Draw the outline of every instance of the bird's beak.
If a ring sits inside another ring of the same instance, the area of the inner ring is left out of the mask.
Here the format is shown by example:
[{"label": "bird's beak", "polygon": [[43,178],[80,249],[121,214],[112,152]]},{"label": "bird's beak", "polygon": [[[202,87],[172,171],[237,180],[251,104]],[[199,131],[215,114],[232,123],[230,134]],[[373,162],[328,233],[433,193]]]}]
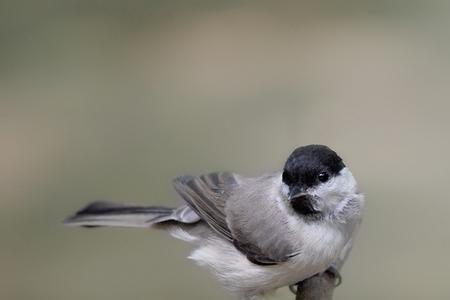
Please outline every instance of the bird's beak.
[{"label": "bird's beak", "polygon": [[309,197],[309,194],[304,192],[297,192],[295,193],[290,193],[288,197],[288,200],[291,201],[294,199],[301,198],[305,198]]},{"label": "bird's beak", "polygon": [[318,212],[314,207],[313,202],[313,197],[308,193],[303,192],[305,191],[297,191],[299,192],[292,191],[295,193],[290,193],[288,197],[290,204],[293,208],[296,211],[301,214],[305,215],[309,215],[314,214]]},{"label": "bird's beak", "polygon": [[307,197],[310,195],[306,193],[304,189],[300,187],[295,186],[289,191],[288,196],[288,200],[291,201],[294,199],[301,197]]}]

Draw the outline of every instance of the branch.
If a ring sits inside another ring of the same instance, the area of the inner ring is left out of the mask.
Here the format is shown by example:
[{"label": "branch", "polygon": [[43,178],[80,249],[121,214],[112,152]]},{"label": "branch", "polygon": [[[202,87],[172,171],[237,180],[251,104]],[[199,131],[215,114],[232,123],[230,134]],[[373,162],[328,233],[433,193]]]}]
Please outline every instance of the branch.
[{"label": "branch", "polygon": [[315,275],[298,283],[297,286],[296,296],[296,300],[332,300],[333,294],[335,287],[341,284],[342,278],[340,274],[340,270],[342,269],[344,263],[347,259],[351,249],[351,243],[350,246],[344,253],[343,257],[340,257],[327,271]]},{"label": "branch", "polygon": [[333,292],[335,288],[335,283],[336,279],[333,274],[328,272],[324,272],[313,276],[297,284],[296,300],[332,300]]}]

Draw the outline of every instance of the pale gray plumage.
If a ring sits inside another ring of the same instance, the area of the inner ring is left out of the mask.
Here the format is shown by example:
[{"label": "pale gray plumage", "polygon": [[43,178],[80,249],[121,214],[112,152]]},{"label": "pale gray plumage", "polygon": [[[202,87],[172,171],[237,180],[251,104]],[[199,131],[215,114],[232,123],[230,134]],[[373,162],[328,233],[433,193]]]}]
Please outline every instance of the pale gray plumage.
[{"label": "pale gray plumage", "polygon": [[[79,211],[65,222],[69,225],[90,227],[105,226],[146,227],[156,226],[168,230],[173,236],[195,244],[196,248],[189,258],[211,270],[228,290],[241,299],[256,299],[280,287],[293,284],[325,270],[332,265],[341,266],[351,248],[353,239],[360,223],[363,198],[358,192],[354,177],[333,151],[326,147],[313,145],[301,148],[292,154],[285,167],[285,171],[252,178],[226,172],[197,176],[182,176],[174,180],[174,187],[186,204],[174,209],[162,207],[146,207],[130,205],[120,205],[107,202],[96,202]],[[308,205],[295,205],[294,201],[300,201],[291,194],[294,189],[301,191],[301,195],[308,194]],[[310,179],[318,173],[329,172],[330,178],[325,182],[317,182]],[[292,174],[285,174],[287,169]]]}]

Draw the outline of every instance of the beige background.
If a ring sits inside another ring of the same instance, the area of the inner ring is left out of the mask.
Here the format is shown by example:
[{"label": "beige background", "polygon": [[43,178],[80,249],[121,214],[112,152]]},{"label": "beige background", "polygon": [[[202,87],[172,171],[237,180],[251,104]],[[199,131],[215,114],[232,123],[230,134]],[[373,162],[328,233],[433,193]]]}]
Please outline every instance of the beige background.
[{"label": "beige background", "polygon": [[[114,229],[82,230],[62,227],[62,219],[91,200],[102,199],[150,204],[177,205],[170,179],[181,174],[231,170],[251,176],[281,168],[288,154],[298,145],[323,142],[342,154],[367,196],[367,209],[360,237],[343,271],[344,283],[336,292],[336,299],[446,299],[450,297],[449,273],[450,229],[448,188],[449,182],[450,76],[449,7],[445,1],[305,1],[301,2],[251,1],[22,1],[2,0],[0,10],[0,298],[52,300],[187,299],[229,299],[210,276],[185,258],[190,247],[158,231]],[[276,293],[275,299],[294,299],[285,288]]]}]

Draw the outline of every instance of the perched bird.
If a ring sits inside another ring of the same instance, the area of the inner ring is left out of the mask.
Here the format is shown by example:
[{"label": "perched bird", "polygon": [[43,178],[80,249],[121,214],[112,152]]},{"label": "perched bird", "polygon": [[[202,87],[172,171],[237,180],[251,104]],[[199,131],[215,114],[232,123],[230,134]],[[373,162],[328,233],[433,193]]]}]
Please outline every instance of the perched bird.
[{"label": "perched bird", "polygon": [[257,177],[248,177],[226,172],[197,176],[182,176],[174,179],[174,187],[185,203],[178,208],[152,207],[116,204],[108,202],[94,202],[67,219],[64,223],[73,226],[96,227],[100,226],[149,227],[166,229],[172,236],[195,244],[195,249],[189,257],[214,273],[223,286],[239,299],[264,299],[265,295],[281,287],[294,284],[342,263],[347,256],[360,223],[364,197],[358,191],[355,179],[340,157],[332,149],[322,145],[309,145],[295,149],[288,158],[282,171]]}]

